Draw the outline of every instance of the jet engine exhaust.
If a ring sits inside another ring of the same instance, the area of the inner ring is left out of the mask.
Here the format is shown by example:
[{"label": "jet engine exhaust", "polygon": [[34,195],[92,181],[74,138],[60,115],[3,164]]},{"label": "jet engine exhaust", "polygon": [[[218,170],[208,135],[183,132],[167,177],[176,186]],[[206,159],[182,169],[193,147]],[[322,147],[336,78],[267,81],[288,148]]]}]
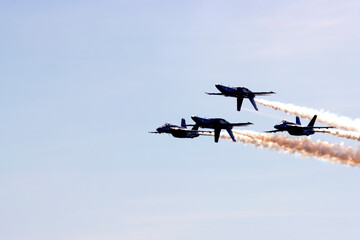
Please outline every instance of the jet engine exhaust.
[{"label": "jet engine exhaust", "polygon": [[[234,135],[237,141],[246,144],[250,144],[256,147],[273,149],[278,152],[300,155],[302,157],[313,157],[334,163],[338,163],[354,167],[355,166],[360,167],[360,147],[356,148],[339,144],[333,144],[323,141],[313,141],[308,138],[302,138],[300,139],[283,136],[264,133],[260,133],[252,131],[234,131]],[[230,139],[229,135],[221,134],[221,138]]]},{"label": "jet engine exhaust", "polygon": [[336,129],[329,129],[327,130],[321,131],[321,132],[327,133],[334,136],[341,137],[347,139],[353,140],[360,141],[360,133],[358,132],[351,131],[347,131]]}]

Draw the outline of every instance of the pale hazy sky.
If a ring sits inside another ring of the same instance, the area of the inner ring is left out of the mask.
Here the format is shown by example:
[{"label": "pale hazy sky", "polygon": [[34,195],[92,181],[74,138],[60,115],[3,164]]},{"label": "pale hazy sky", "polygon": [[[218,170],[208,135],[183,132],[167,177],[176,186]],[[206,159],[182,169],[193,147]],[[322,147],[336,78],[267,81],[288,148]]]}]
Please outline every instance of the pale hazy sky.
[{"label": "pale hazy sky", "polygon": [[[222,139],[215,145],[212,138],[178,139],[165,135],[147,134],[166,122],[178,124],[183,116],[190,122],[190,116],[222,117],[232,122],[254,122],[248,129],[258,131],[269,130],[284,117],[293,121],[295,117],[259,105],[259,112],[254,112],[249,102],[244,100],[242,112],[237,112],[235,99],[204,95],[206,91],[216,91],[214,84],[221,83],[232,86],[244,86],[255,91],[274,91],[278,94],[266,99],[326,110],[353,118],[359,118],[360,60],[360,1],[354,1],[73,1],[36,1],[1,1],[0,6],[1,49],[0,85],[0,238],[8,240],[57,240],[128,239],[132,240],[233,239],[354,239],[358,235],[360,216],[360,169],[256,148]],[[310,138],[358,147],[358,142],[317,134]]]}]

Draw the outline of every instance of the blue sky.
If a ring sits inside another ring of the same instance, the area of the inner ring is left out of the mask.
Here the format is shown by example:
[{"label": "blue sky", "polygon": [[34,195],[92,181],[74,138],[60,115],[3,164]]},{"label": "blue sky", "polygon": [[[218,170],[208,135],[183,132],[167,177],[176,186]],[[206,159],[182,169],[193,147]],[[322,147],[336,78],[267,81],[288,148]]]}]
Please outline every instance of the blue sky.
[{"label": "blue sky", "polygon": [[[89,239],[278,239],[354,239],[358,233],[358,222],[360,218],[359,169],[247,146],[222,139],[216,145],[211,137],[200,137],[192,140],[176,139],[170,136],[147,134],[166,122],[179,124],[182,116],[190,122],[190,116],[222,117],[232,122],[250,121],[255,124],[248,129],[258,131],[269,130],[284,117],[292,121],[294,117],[262,106],[255,112],[248,101],[244,101],[243,110],[239,113],[234,99],[204,95],[205,91],[216,91],[214,84],[221,83],[232,86],[244,86],[255,91],[274,90],[277,94],[266,99],[326,110],[353,118],[359,118],[359,71],[360,5],[358,1],[181,1],[52,1],[3,1],[0,5],[1,48],[0,89],[0,200],[0,238],[9,240],[56,239],[82,240]],[[310,138],[358,146],[356,142],[318,134]]]}]

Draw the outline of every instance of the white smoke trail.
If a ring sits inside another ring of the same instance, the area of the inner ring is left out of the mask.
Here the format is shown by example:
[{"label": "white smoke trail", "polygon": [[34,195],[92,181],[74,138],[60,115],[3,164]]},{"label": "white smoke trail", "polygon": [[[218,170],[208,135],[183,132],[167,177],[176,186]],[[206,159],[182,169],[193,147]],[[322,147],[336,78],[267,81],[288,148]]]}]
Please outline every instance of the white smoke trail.
[{"label": "white smoke trail", "polygon": [[318,115],[317,120],[318,121],[334,127],[335,127],[350,131],[355,131],[360,132],[360,119],[356,119],[354,120],[344,116],[338,116],[335,114],[328,112],[323,111],[325,110],[318,110],[310,108],[297,106],[292,104],[287,104],[279,102],[270,101],[262,99],[254,99],[257,103],[273,108],[273,109],[283,111],[289,114],[294,114],[301,117],[305,118],[310,119],[316,114]]},{"label": "white smoke trail", "polygon": [[[346,146],[339,144],[333,144],[323,141],[319,141],[314,142],[307,138],[303,138],[299,139],[295,138],[291,138],[284,136],[274,135],[263,133],[259,133],[252,131],[233,131],[237,140],[245,144],[251,144],[256,147],[269,148],[281,152],[295,154],[305,157],[315,157],[319,159],[351,166],[360,166],[360,147],[357,148]],[[221,134],[222,138],[230,139],[230,137],[226,134]]]},{"label": "white smoke trail", "polygon": [[360,141],[360,133],[352,131],[347,131],[336,129],[329,129],[325,130],[320,132],[322,132],[330,134],[335,136],[344,138],[353,140]]}]

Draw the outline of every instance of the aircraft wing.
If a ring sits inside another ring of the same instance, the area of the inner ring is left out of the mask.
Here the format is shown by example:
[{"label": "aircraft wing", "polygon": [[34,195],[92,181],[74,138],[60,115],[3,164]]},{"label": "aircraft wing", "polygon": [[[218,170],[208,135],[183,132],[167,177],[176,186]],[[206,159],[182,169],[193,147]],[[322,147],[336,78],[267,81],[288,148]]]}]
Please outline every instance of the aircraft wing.
[{"label": "aircraft wing", "polygon": [[229,125],[234,126],[242,126],[251,125],[254,123],[248,122],[246,123],[232,123]]},{"label": "aircraft wing", "polygon": [[272,94],[277,94],[275,92],[271,91],[269,92],[252,92],[257,96],[265,95]]},{"label": "aircraft wing", "polygon": [[221,93],[211,93],[205,92],[206,94],[211,95],[224,95]]},{"label": "aircraft wing", "polygon": [[197,133],[200,135],[213,136],[210,134],[214,134],[214,131],[198,131]]},{"label": "aircraft wing", "polygon": [[[201,133],[199,132],[206,133],[212,133],[212,131],[202,131],[190,129],[186,129],[178,127],[172,127],[169,129],[176,131],[181,131],[193,133]],[[187,125],[185,126],[189,126],[191,125]],[[194,126],[193,124],[192,126]]]},{"label": "aircraft wing", "polygon": [[183,129],[182,131],[184,131],[194,133],[200,133],[198,134],[205,133],[213,133],[213,131],[204,131],[194,130],[186,129],[188,130]]}]

